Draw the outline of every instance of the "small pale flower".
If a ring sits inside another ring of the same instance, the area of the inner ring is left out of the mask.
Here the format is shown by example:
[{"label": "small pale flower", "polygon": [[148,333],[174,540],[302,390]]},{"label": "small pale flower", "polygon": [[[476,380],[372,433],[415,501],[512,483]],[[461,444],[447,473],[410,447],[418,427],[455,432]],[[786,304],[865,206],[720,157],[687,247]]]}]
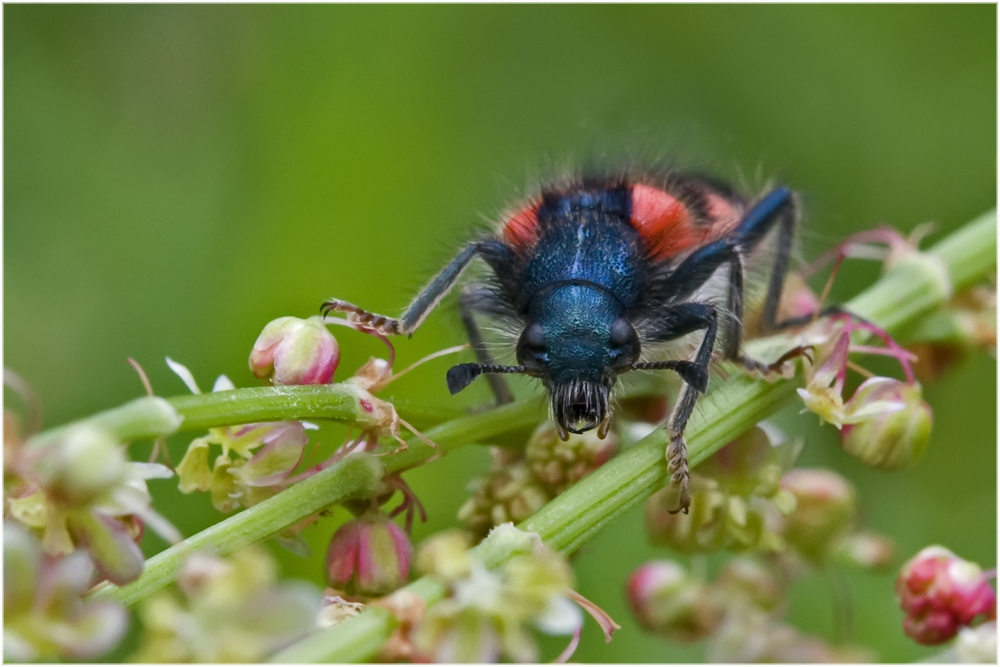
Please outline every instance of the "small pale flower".
[{"label": "small pale flower", "polygon": [[840,429],[846,424],[856,424],[880,415],[896,412],[906,407],[904,403],[883,396],[884,387],[889,383],[899,383],[893,379],[877,377],[866,380],[846,403],[842,396],[845,379],[850,341],[849,331],[843,331],[829,342],[818,348],[816,358],[817,364],[809,373],[806,387],[797,389],[808,410],[814,412],[824,420]]},{"label": "small pale flower", "polygon": [[367,605],[357,602],[353,602],[346,600],[339,595],[325,595],[323,598],[323,606],[318,619],[318,625],[322,628],[326,628],[331,627],[357,615],[362,612]]},{"label": "small pale flower", "polygon": [[[488,539],[525,548],[529,552],[515,556],[495,570],[490,570],[470,556],[467,568],[447,567],[430,575],[449,588],[449,597],[426,611],[413,630],[413,641],[417,659],[439,662],[496,662],[502,657],[517,662],[538,662],[538,650],[530,628],[549,634],[574,636],[560,660],[568,659],[579,638],[583,623],[581,607],[593,616],[605,631],[606,640],[618,626],[607,614],[572,590],[572,571],[563,557],[543,546],[535,535],[520,532],[509,523],[496,528]],[[459,547],[455,537],[430,548],[428,554]],[[453,555],[450,560],[460,560]]]},{"label": "small pale flower", "polygon": [[136,542],[137,527],[147,525],[171,543],[181,539],[177,530],[151,507],[151,497],[146,486],[146,479],[171,477],[173,473],[163,465],[126,461],[123,446],[109,433],[90,423],[69,427],[59,438],[45,444],[24,448],[15,464],[21,481],[16,487],[17,496],[7,499],[10,516],[41,535],[44,552],[54,555],[67,554],[77,548],[86,549],[102,576],[117,584],[127,583],[138,577],[145,562]]},{"label": "small pale flower", "polygon": [[111,602],[82,601],[82,596],[89,587],[93,568],[85,552],[78,551],[64,557],[45,556],[38,541],[28,530],[14,522],[4,521],[4,658],[9,661],[52,661],[58,659],[82,660],[93,659],[111,650],[122,638],[127,628],[128,616],[122,605]]},{"label": "small pale flower", "polygon": [[[285,421],[210,428],[208,434],[191,442],[185,455],[177,466],[180,490],[185,493],[196,491],[210,491],[213,503],[220,511],[229,512],[240,506],[249,507],[273,495],[284,488],[286,480],[301,461],[308,439],[305,430],[316,427],[300,421]],[[200,391],[190,371],[181,364],[168,359],[167,363],[195,394]],[[224,376],[220,376],[212,391],[225,391],[232,388],[232,383]],[[221,453],[213,458],[211,452],[211,445],[221,446]]]},{"label": "small pale flower", "polygon": [[448,581],[462,578],[469,575],[474,561],[468,553],[472,545],[470,535],[454,528],[431,536],[421,544],[416,554],[415,563],[416,569],[424,576],[436,576]]},{"label": "small pale flower", "polygon": [[997,634],[997,621],[989,621],[974,627],[964,627],[960,629],[953,648],[960,661],[966,663],[979,663],[990,664],[996,662],[998,649]]},{"label": "small pale flower", "polygon": [[224,560],[203,553],[189,556],[178,579],[179,595],[172,590],[162,591],[143,602],[139,611],[144,624],[139,649],[131,658],[134,662],[155,663],[200,662],[260,662],[312,630],[320,607],[320,593],[311,586],[303,583],[277,583],[277,566],[270,555],[258,547],[249,547]]},{"label": "small pale flower", "polygon": [[323,323],[322,317],[314,317],[304,320],[293,317],[281,317],[267,324],[255,344],[249,360],[250,369],[257,378],[271,378],[276,385],[295,385],[326,384],[330,382],[339,361],[340,351],[336,340]]}]

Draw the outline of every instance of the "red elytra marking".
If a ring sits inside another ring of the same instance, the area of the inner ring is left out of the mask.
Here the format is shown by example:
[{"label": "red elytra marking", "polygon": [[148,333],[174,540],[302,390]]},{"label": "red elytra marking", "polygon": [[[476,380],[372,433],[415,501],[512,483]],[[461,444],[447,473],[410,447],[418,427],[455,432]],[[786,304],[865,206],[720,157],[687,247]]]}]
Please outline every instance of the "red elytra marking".
[{"label": "red elytra marking", "polygon": [[708,205],[709,216],[712,221],[712,234],[713,240],[735,229],[742,217],[742,213],[736,205],[720,195],[712,193],[706,193],[705,197]]},{"label": "red elytra marking", "polygon": [[655,187],[641,184],[632,185],[632,224],[649,247],[654,258],[665,259],[676,255],[703,242],[706,235],[705,231],[696,226],[690,211],[682,202],[672,195]]},{"label": "red elytra marking", "polygon": [[537,227],[538,223],[537,212],[540,202],[532,202],[529,206],[518,211],[506,219],[503,228],[504,238],[508,244],[522,247],[532,245],[537,239]]},{"label": "red elytra marking", "polygon": [[374,409],[372,402],[367,399],[360,399],[359,401],[362,408],[365,412],[372,413]]}]

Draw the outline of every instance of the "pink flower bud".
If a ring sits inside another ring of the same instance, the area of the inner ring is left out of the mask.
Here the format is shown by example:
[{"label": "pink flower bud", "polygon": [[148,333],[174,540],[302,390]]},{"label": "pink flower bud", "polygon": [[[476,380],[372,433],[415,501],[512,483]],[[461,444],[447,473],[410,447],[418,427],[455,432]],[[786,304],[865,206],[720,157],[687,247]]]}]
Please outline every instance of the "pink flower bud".
[{"label": "pink flower bud", "polygon": [[655,561],[644,564],[634,571],[627,584],[627,596],[634,614],[641,625],[648,630],[685,641],[693,641],[713,633],[721,620],[721,612],[713,601],[705,586],[691,578],[680,565],[669,561]]},{"label": "pink flower bud", "polygon": [[896,582],[896,592],[906,616],[904,620],[904,632],[918,643],[929,645],[939,644],[954,637],[963,626],[967,626],[979,615],[996,618],[996,596],[981,568],[976,564],[962,559],[943,547],[935,545],[925,548],[904,566]]},{"label": "pink flower bud", "polygon": [[922,398],[920,385],[885,379],[866,391],[867,387],[875,379],[867,381],[859,388],[852,402],[859,400],[880,404],[894,403],[903,406],[895,411],[884,411],[858,423],[845,425],[841,432],[841,444],[845,451],[872,467],[884,470],[895,470],[915,462],[924,452],[929,441],[932,424],[932,410]]},{"label": "pink flower bud", "polygon": [[261,379],[270,377],[275,385],[290,385],[326,384],[331,381],[339,360],[340,352],[336,340],[317,316],[304,320],[293,317],[281,317],[267,324],[258,338],[249,358],[249,366],[254,375]]},{"label": "pink flower bud", "polygon": [[822,559],[828,552],[832,544],[852,523],[856,510],[856,495],[852,486],[840,475],[828,470],[799,468],[791,470],[782,478],[781,487],[796,497],[796,509],[785,519],[784,536],[797,550],[807,557],[816,560]]},{"label": "pink flower bud", "polygon": [[328,549],[326,563],[328,583],[333,587],[351,594],[370,596],[377,596],[389,593],[402,586],[408,579],[412,553],[412,546],[406,533],[385,515],[373,512],[345,524],[334,534]]}]

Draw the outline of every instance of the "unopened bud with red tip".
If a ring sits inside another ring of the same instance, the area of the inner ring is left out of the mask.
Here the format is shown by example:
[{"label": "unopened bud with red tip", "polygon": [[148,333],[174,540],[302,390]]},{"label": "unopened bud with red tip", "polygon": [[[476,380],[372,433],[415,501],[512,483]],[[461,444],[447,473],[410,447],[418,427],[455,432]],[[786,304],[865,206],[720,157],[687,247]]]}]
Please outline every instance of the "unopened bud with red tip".
[{"label": "unopened bud with red tip", "polygon": [[963,560],[944,547],[935,545],[925,548],[904,566],[896,582],[896,592],[905,613],[904,632],[920,644],[932,645],[941,643],[954,637],[963,626],[967,626],[977,617],[983,615],[993,620],[996,615],[996,595],[985,574],[977,564]]},{"label": "unopened bud with red tip", "polygon": [[636,618],[643,627],[651,631],[684,641],[694,641],[715,632],[722,617],[722,610],[717,607],[706,586],[690,577],[682,566],[670,561],[655,561],[644,564],[634,571],[627,584],[627,597]]},{"label": "unopened bud with red tip", "polygon": [[327,551],[326,566],[328,583],[333,587],[353,595],[378,596],[390,593],[405,584],[408,579],[412,555],[412,546],[406,532],[381,512],[370,512],[345,524],[334,534]]},{"label": "unopened bud with red tip", "polygon": [[268,323],[258,338],[250,355],[249,366],[255,376],[262,379],[271,378],[274,384],[283,385],[329,384],[339,361],[339,347],[336,340],[319,317],[312,317],[305,320],[293,317],[282,317]]},{"label": "unopened bud with red tip", "polygon": [[782,477],[781,486],[796,498],[795,510],[785,518],[783,534],[787,541],[806,557],[819,561],[827,555],[834,541],[848,529],[854,518],[857,505],[856,493],[850,483],[838,474],[827,470],[798,468],[790,471]]},{"label": "unopened bud with red tip", "polygon": [[[841,432],[841,443],[844,450],[871,467],[884,470],[895,470],[911,464],[921,457],[928,444],[932,426],[932,412],[930,407],[922,398],[920,385],[882,378],[882,381],[865,394],[866,400],[903,404],[902,408],[896,411],[881,413],[858,423],[845,425]],[[869,380],[859,388],[855,398],[862,394]]]}]

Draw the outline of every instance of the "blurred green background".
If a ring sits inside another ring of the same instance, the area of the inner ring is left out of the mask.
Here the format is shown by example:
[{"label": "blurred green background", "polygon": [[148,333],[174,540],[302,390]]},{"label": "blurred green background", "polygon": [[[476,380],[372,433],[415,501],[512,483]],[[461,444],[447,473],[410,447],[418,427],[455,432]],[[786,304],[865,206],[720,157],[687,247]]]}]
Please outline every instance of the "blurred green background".
[{"label": "blurred green background", "polygon": [[[127,401],[143,392],[125,357],[137,358],[162,396],[187,391],[162,363],[166,354],[188,365],[206,390],[221,372],[243,387],[256,384],[245,364],[260,327],[277,315],[313,315],[323,300],[336,295],[380,312],[397,312],[484,218],[494,216],[540,177],[583,160],[638,155],[706,169],[756,190],[771,179],[800,190],[805,203],[804,256],[813,257],[847,233],[887,222],[905,231],[931,220],[945,233],[996,204],[996,6],[405,6],[4,6],[4,269],[5,363],[35,385],[49,426]],[[996,371],[993,357],[971,357],[925,393],[937,416],[931,450],[917,467],[901,474],[872,473],[839,451],[832,430],[790,410],[781,423],[808,438],[804,464],[833,466],[861,489],[866,525],[896,538],[901,559],[936,541],[990,568],[996,561]],[[647,546],[637,508],[583,549],[575,561],[580,590],[625,626],[608,647],[590,624],[576,658],[583,661],[667,662],[698,659],[701,648],[672,644],[640,632],[625,608],[621,587],[632,567],[669,553]],[[930,653],[903,637],[890,574],[848,574],[856,641],[875,647],[881,660],[912,660]],[[432,514],[417,538],[454,523],[467,480],[487,466],[486,451],[468,447],[408,476]],[[443,359],[393,385],[388,395],[440,406],[472,405],[487,398],[482,386],[455,400],[446,395]],[[801,583],[789,615],[803,629],[830,637],[834,616],[829,585],[818,575]],[[442,309],[415,336],[397,344],[401,365],[462,339],[454,309]],[[163,481],[152,486],[162,510],[189,534],[218,520],[206,497],[183,497]],[[329,520],[306,532],[317,554],[307,561],[277,549],[285,573],[319,582],[323,544],[337,523]],[[337,329],[343,349],[341,380],[380,348],[372,339]],[[834,296],[848,296],[877,276],[877,266],[855,262],[839,274]],[[331,447],[341,434],[329,427],[318,438]],[[175,462],[188,442],[178,437],[170,443]],[[164,547],[155,537],[146,537],[147,554]]]}]

